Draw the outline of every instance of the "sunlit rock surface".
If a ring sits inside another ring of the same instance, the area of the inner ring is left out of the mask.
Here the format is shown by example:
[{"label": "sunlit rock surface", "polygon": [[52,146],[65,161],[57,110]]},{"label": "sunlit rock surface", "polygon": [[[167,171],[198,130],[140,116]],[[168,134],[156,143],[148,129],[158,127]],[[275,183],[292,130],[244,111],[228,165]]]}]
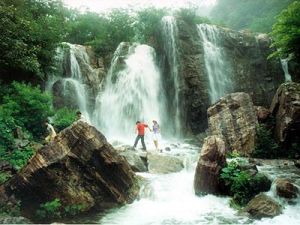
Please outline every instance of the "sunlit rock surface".
[{"label": "sunlit rock surface", "polygon": [[255,145],[255,130],[258,123],[253,104],[250,95],[246,93],[240,92],[238,93],[234,93],[227,95],[219,100],[218,102],[209,108],[207,112],[208,116],[209,124],[209,129],[211,134],[221,136],[224,140],[226,144],[226,150],[231,151],[238,151],[241,155],[246,156],[250,155],[254,149]]},{"label": "sunlit rock surface", "polygon": [[148,169],[150,173],[158,174],[162,174],[178,172],[182,170],[184,167],[182,159],[179,158],[179,157],[168,155],[156,153],[148,153],[147,156]]},{"label": "sunlit rock surface", "polygon": [[136,178],[134,174],[126,160],[116,152],[112,146],[107,142],[105,137],[95,128],[84,122],[75,122],[72,126],[64,130],[50,143],[39,150],[29,162],[9,183],[5,185],[6,193],[10,195],[14,194],[22,203],[21,205],[24,212],[30,215],[34,213],[39,204],[54,200],[56,198],[60,199],[63,206],[80,204],[84,206],[86,211],[94,207],[99,210],[111,207],[115,205],[131,202],[134,200],[139,191],[136,182]]},{"label": "sunlit rock surface", "polygon": [[217,136],[210,136],[205,139],[197,166],[194,179],[194,189],[196,194],[199,195],[205,193],[216,194],[220,194],[221,190],[220,189],[220,174],[222,169],[226,163],[225,146],[225,142],[221,138]]}]

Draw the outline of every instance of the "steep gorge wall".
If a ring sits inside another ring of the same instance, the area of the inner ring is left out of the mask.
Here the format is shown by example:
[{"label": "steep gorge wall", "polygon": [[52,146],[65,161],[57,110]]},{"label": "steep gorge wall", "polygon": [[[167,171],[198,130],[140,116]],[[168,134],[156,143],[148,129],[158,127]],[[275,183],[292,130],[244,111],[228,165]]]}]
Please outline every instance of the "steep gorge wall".
[{"label": "steep gorge wall", "polygon": [[[267,57],[271,53],[270,44],[270,39],[266,34],[261,34],[256,36],[252,34],[239,32],[223,28],[218,28],[221,41],[221,46],[225,52],[230,66],[232,85],[229,92],[244,92],[249,93],[252,98],[255,105],[269,106],[277,88],[284,80],[284,75],[279,60],[268,60]],[[207,128],[207,109],[210,104],[208,74],[205,65],[205,58],[203,44],[198,32],[195,24],[188,24],[182,20],[177,20],[178,33],[179,73],[182,79],[180,96],[181,100],[181,108],[186,132],[190,131],[195,134],[202,132]],[[164,68],[164,73],[169,70]]]}]

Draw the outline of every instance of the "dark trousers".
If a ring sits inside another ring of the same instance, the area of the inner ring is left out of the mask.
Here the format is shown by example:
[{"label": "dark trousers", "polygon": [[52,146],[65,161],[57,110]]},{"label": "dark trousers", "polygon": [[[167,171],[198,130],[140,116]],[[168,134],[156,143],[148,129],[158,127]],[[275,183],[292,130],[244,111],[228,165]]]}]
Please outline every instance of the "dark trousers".
[{"label": "dark trousers", "polygon": [[144,140],[144,135],[137,135],[136,140],[135,138],[134,149],[137,145],[140,138],[141,139],[142,145],[144,150],[146,150],[146,148]]}]

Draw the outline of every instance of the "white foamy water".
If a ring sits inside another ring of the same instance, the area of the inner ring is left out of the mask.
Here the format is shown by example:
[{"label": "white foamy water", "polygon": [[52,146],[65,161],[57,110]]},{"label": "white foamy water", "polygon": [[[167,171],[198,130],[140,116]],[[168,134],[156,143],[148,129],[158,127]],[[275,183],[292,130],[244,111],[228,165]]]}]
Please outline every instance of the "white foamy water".
[{"label": "white foamy water", "polygon": [[[95,112],[100,116],[96,117],[95,123],[108,138],[130,139],[134,131],[136,121],[142,121],[151,125],[153,120],[157,120],[160,124],[162,120],[162,115],[164,112],[164,100],[160,93],[161,90],[160,75],[159,71],[155,64],[155,54],[154,49],[146,45],[138,45],[134,44],[129,49],[129,53],[123,61],[123,69],[119,70],[115,70],[116,67],[120,66],[119,61],[120,61],[119,56],[120,49],[117,50],[110,71],[107,76],[103,93],[99,93]],[[119,48],[124,48],[121,44]]]},{"label": "white foamy water", "polygon": [[279,60],[281,61],[282,68],[284,72],[285,78],[285,82],[293,81],[292,80],[291,75],[289,73],[288,66],[289,58],[285,58],[287,59],[283,59]]}]

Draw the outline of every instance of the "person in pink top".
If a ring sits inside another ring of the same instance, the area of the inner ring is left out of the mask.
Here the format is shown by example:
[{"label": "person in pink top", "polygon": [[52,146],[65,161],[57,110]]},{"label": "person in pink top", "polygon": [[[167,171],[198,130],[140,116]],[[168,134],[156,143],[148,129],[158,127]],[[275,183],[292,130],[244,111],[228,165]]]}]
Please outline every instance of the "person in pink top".
[{"label": "person in pink top", "polygon": [[146,146],[144,141],[145,129],[146,128],[148,128],[151,132],[151,130],[148,126],[147,124],[142,123],[139,121],[137,121],[136,124],[136,130],[138,135],[137,136],[135,140],[135,142],[133,148],[135,149],[137,145],[139,140],[141,139],[142,144],[144,152],[145,150],[146,152]]}]

